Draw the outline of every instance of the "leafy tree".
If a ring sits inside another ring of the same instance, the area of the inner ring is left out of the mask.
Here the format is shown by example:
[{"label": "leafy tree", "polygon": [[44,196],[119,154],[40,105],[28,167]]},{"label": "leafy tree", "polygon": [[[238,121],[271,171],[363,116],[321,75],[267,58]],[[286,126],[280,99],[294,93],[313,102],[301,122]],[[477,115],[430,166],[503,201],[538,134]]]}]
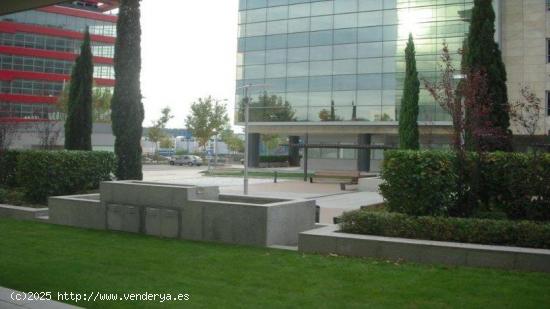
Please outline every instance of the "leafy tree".
[{"label": "leafy tree", "polygon": [[[274,95],[269,95],[265,92],[259,96],[257,102],[250,102],[249,113],[249,121],[261,122],[274,121],[296,121],[295,112],[291,105],[288,101],[283,101],[282,97]],[[244,122],[245,98],[240,102],[238,118],[240,122]]]},{"label": "leafy tree", "polygon": [[186,124],[187,128],[198,141],[200,147],[205,147],[208,142],[215,132],[221,132],[224,127],[228,124],[229,120],[227,113],[227,108],[225,104],[220,104],[219,101],[214,101],[211,96],[204,98],[199,98],[198,102],[194,102],[191,107],[191,114],[186,117]]},{"label": "leafy tree", "polygon": [[244,152],[244,141],[235,134],[231,128],[227,127],[221,132],[220,137],[221,141],[223,141],[228,146],[229,150],[234,151],[232,152],[240,153]]},{"label": "leafy tree", "polygon": [[92,146],[91,139],[93,123],[92,116],[92,106],[93,68],[93,59],[90,42],[90,36],[88,28],[86,28],[80,54],[77,58],[71,74],[71,81],[68,99],[67,112],[67,118],[65,124],[65,148],[69,150],[92,150]]},{"label": "leafy tree", "polygon": [[160,147],[165,149],[168,148],[174,148],[174,141],[168,136],[164,136],[160,141]]},{"label": "leafy tree", "polygon": [[318,116],[321,121],[329,121],[331,120],[330,113],[327,109],[323,109],[319,112],[319,116]]},{"label": "leafy tree", "polygon": [[[175,116],[171,115],[171,109],[168,107],[166,107],[161,110],[161,117],[157,120],[153,122],[153,126],[147,130],[147,134],[149,141],[155,143],[155,154],[158,152],[157,145],[160,141],[162,143],[164,140],[164,144],[167,144],[166,139],[167,139],[171,142],[167,135],[165,131],[166,124]],[[161,148],[172,148],[170,147],[164,147],[161,143]]]},{"label": "leafy tree", "polygon": [[272,151],[276,149],[279,145],[281,141],[281,137],[277,134],[262,134],[261,136],[261,140],[266,148],[268,155],[270,155]]},{"label": "leafy tree", "polygon": [[[488,121],[476,122],[472,119],[470,111],[466,109],[466,121],[471,123],[467,125],[466,142],[468,148],[473,149],[477,143],[484,149],[491,151],[501,150],[510,151],[512,147],[509,110],[509,106],[506,82],[506,70],[498,44],[494,41],[495,29],[495,14],[491,0],[475,0],[472,15],[465,56],[464,57],[467,74],[478,73],[486,76],[488,92],[482,97],[475,98],[476,104],[488,104],[481,109],[487,110]],[[496,131],[490,128],[496,128],[499,139],[489,136],[474,134],[471,130],[486,131]]]},{"label": "leafy tree", "polygon": [[117,25],[117,33],[114,62],[115,72],[115,87],[111,104],[111,115],[113,132],[115,136],[115,151],[117,158],[117,164],[116,175],[119,180],[135,179],[139,180],[143,178],[141,160],[142,150],[141,146],[142,126],[144,115],[140,85],[141,57],[141,41],[140,8],[139,0],[121,0]]},{"label": "leafy tree", "polygon": [[412,34],[409,34],[409,39],[405,50],[406,68],[403,97],[401,104],[399,120],[400,149],[419,149],[419,140],[418,119],[419,109],[418,105],[419,97],[419,88],[420,84],[416,67],[415,50]]},{"label": "leafy tree", "polygon": [[[93,122],[110,123],[111,121],[110,110],[110,105],[112,98],[112,92],[108,89],[104,88],[94,87],[92,94],[92,116]],[[70,81],[69,83],[69,87],[64,87],[59,96],[57,102],[58,110],[61,114],[66,115],[68,109],[69,97]]]},{"label": "leafy tree", "polygon": [[93,114],[93,118],[94,122],[111,122],[110,111],[110,106],[112,98],[112,94],[109,89],[101,88],[94,88],[92,96]]}]

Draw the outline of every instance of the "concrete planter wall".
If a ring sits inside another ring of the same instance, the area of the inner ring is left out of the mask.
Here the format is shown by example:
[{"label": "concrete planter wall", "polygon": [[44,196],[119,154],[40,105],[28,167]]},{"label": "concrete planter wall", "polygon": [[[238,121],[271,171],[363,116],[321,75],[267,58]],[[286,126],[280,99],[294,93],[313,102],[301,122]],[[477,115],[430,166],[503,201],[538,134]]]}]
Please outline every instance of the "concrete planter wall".
[{"label": "concrete planter wall", "polygon": [[298,244],[298,233],[313,228],[315,224],[315,202],[308,200],[294,200],[232,195],[220,195],[217,187],[204,187],[131,181],[123,182],[105,182],[101,184],[100,194],[62,197],[51,197],[49,201],[51,222],[58,224],[97,229],[104,229],[146,234],[163,237],[223,242],[227,243],[265,246],[280,245],[285,246]]},{"label": "concrete planter wall", "polygon": [[512,270],[550,272],[550,250],[486,245],[420,240],[351,234],[338,232],[338,226],[332,225],[299,233],[299,251],[309,253],[318,253],[327,254],[332,253],[349,256],[377,258],[392,260],[401,260],[419,263],[452,265],[461,266],[500,268]]}]

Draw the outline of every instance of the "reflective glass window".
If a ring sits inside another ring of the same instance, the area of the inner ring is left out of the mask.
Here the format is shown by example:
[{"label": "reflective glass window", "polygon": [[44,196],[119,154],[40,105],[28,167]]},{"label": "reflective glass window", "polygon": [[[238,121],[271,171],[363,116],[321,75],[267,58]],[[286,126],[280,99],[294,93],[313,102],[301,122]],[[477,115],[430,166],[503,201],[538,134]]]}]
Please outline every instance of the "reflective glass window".
[{"label": "reflective glass window", "polygon": [[333,27],[333,17],[334,16],[330,15],[328,16],[324,16],[312,17],[311,20],[311,31],[325,30],[332,29]]},{"label": "reflective glass window", "polygon": [[287,46],[287,35],[285,34],[280,34],[278,35],[271,35],[266,37],[266,49],[275,49],[286,48]]},{"label": "reflective glass window", "polygon": [[383,8],[383,2],[385,1],[389,2],[391,1],[383,0],[359,0],[359,10],[362,11],[367,11],[382,10]]},{"label": "reflective glass window", "polygon": [[352,13],[348,14],[334,15],[334,27],[335,29],[342,28],[348,28],[357,27],[357,13]]},{"label": "reflective glass window", "polygon": [[340,90],[355,90],[357,86],[357,75],[339,75],[333,77],[333,88],[335,91]]},{"label": "reflective glass window", "polygon": [[330,75],[332,74],[332,61],[312,61],[310,64],[310,74],[311,76]]},{"label": "reflective glass window", "polygon": [[311,32],[310,37],[310,45],[312,46],[325,45],[331,45],[333,41],[333,32],[329,30],[327,31],[323,31]]},{"label": "reflective glass window", "polygon": [[325,91],[331,91],[332,89],[332,76],[313,76],[309,78],[309,87],[310,91],[314,92]]},{"label": "reflective glass window", "polygon": [[333,9],[334,1],[323,1],[319,2],[315,2],[311,3],[311,14],[312,16],[323,15],[328,15],[333,14]]},{"label": "reflective glass window", "polygon": [[357,40],[357,30],[356,28],[353,28],[349,29],[344,29],[334,30],[334,44],[336,44],[355,43]]},{"label": "reflective glass window", "polygon": [[310,60],[314,61],[321,60],[331,60],[333,57],[333,50],[332,46],[318,46],[314,47],[310,47]]},{"label": "reflective glass window", "polygon": [[307,76],[308,74],[309,63],[307,62],[304,62],[300,63],[288,63],[287,66],[287,74],[289,77],[302,76]]},{"label": "reflective glass window", "polygon": [[296,33],[288,34],[288,46],[289,48],[293,47],[297,47],[308,46],[309,44],[309,36],[310,38],[309,32],[305,32],[301,33]]},{"label": "reflective glass window", "polygon": [[308,3],[303,3],[305,4],[290,5],[289,8],[289,18],[297,18],[310,16],[310,4]]},{"label": "reflective glass window", "polygon": [[288,78],[287,81],[287,91],[290,92],[300,92],[298,91],[307,92],[308,90],[308,78],[306,77],[296,77],[294,78]]},{"label": "reflective glass window", "polygon": [[271,63],[285,63],[286,61],[287,50],[285,49],[279,49],[275,50],[267,50],[266,53],[266,63],[270,64]]},{"label": "reflective glass window", "polygon": [[287,61],[290,62],[301,62],[308,61],[309,59],[309,49],[308,47],[304,47],[302,48],[292,48],[288,49],[288,54]]},{"label": "reflective glass window", "polygon": [[267,20],[275,20],[286,19],[288,16],[288,7],[286,6],[279,6],[277,7],[271,7],[267,9]]},{"label": "reflective glass window", "polygon": [[308,18],[300,18],[298,19],[292,19],[288,21],[288,31],[289,33],[296,32],[302,32],[309,31],[310,29],[310,19]]},{"label": "reflective glass window", "polygon": [[357,44],[345,44],[343,45],[334,45],[334,59],[349,59],[356,58],[357,56]]},{"label": "reflective glass window", "polygon": [[342,13],[353,12],[357,10],[358,6],[357,0],[334,0],[334,10],[336,14]]}]

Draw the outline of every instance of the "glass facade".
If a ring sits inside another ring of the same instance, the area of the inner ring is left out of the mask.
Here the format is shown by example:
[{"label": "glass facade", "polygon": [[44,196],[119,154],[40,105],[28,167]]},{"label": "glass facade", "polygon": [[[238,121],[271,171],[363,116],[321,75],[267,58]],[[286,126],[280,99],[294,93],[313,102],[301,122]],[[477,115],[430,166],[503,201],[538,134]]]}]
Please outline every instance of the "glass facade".
[{"label": "glass facade", "polygon": [[[58,7],[49,11],[57,11],[61,14],[35,10],[0,16],[0,21],[11,22],[0,24],[0,47],[18,47],[17,49],[5,48],[0,52],[0,118],[15,118],[25,120],[51,119],[63,120],[64,116],[54,103],[56,98],[62,94],[64,87],[68,87],[71,72],[74,64],[74,60],[58,60],[56,55],[49,53],[41,53],[37,51],[54,51],[78,55],[83,40],[73,34],[82,33],[88,25],[91,34],[110,37],[100,39],[93,36],[91,41],[92,53],[95,57],[114,58],[114,41],[112,37],[116,37],[116,22],[102,20],[106,19],[110,20],[114,18],[103,18],[98,14],[105,14],[96,9],[97,2],[88,2],[69,3],[62,5],[71,9],[98,13],[96,14],[82,14],[88,18],[73,16],[78,15]],[[98,89],[110,89],[114,84],[114,66],[99,60],[94,65],[94,81],[96,85],[103,88],[94,87],[94,96]],[[94,107],[94,121],[107,121],[111,117],[104,107]],[[48,27],[72,31],[74,33],[66,33],[62,31],[50,31],[43,27]],[[40,26],[39,28],[16,26],[20,24],[27,24]],[[83,7],[76,4],[84,4],[87,6]],[[15,23],[16,27],[12,27],[11,23]],[[32,72],[42,74],[27,74]]]},{"label": "glass facade", "polygon": [[33,10],[31,11],[27,11],[1,16],[0,17],[0,21],[8,21],[20,23],[37,25],[73,31],[80,32],[84,32],[85,27],[88,26],[91,34],[115,37],[116,35],[116,23],[91,19],[46,12]]},{"label": "glass facade", "polygon": [[[417,65],[420,77],[432,80],[437,78],[440,53],[444,41],[448,44],[458,67],[460,59],[458,53],[469,27],[468,17],[473,4],[473,0],[327,0],[323,1],[307,0],[240,0],[239,20],[236,102],[242,102],[236,106],[237,120],[242,122],[242,109],[245,90],[241,86],[259,84],[265,86],[249,88],[248,95],[251,101],[250,120],[260,122],[276,121],[280,122],[299,121],[319,122],[324,121],[375,121],[396,122],[402,94],[405,66],[404,50],[409,33],[413,34],[415,40]],[[430,96],[426,90],[421,89],[419,121],[448,121],[449,117]]]},{"label": "glass facade", "polygon": [[[0,45],[20,47],[53,51],[66,52],[78,54],[79,53],[82,42],[81,40],[70,39],[66,38],[56,37],[42,35],[29,33],[0,33]],[[114,45],[100,42],[93,41],[91,42],[93,55],[99,57],[103,57],[114,58]]]},{"label": "glass facade", "polygon": [[[40,58],[2,54],[0,54],[0,69],[5,70],[23,71],[41,73],[48,73],[70,75],[74,61],[70,61]],[[114,69],[112,65],[94,65],[94,78],[99,78],[114,79]]]}]

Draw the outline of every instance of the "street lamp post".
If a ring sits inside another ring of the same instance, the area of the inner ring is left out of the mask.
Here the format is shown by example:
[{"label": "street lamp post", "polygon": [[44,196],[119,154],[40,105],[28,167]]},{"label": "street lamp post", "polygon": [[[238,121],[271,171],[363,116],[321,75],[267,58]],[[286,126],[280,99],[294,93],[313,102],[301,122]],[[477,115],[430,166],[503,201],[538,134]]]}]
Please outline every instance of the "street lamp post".
[{"label": "street lamp post", "polygon": [[245,143],[244,166],[244,176],[243,174],[244,182],[243,180],[244,187],[243,189],[244,195],[248,195],[248,167],[249,161],[248,163],[249,155],[249,112],[250,104],[248,94],[248,89],[252,87],[267,87],[267,84],[247,84],[236,89],[244,89],[245,114],[245,126],[244,130],[245,136]]}]

